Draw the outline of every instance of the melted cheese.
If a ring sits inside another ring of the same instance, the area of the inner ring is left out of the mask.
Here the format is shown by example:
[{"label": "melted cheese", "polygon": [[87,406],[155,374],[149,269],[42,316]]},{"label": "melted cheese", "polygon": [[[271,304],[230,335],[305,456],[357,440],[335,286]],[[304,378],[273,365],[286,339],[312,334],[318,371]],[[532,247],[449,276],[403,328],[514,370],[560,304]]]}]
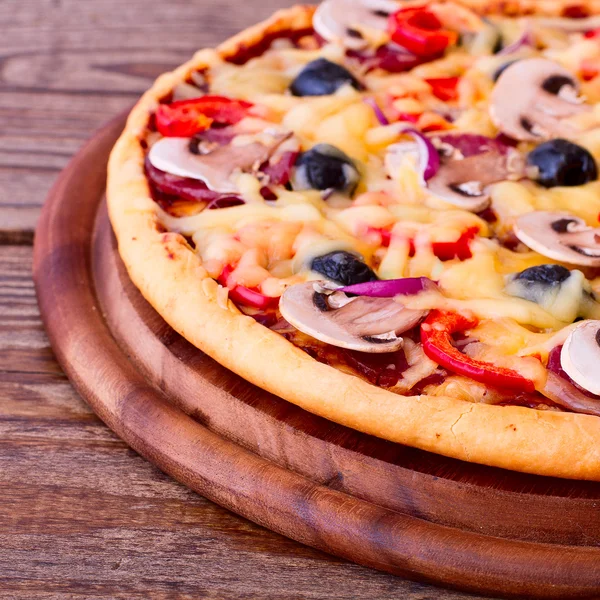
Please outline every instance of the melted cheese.
[{"label": "melted cheese", "polygon": [[[179,218],[161,212],[161,220],[168,229],[192,237],[208,272],[216,278],[226,265],[237,265],[233,275],[234,281],[276,296],[292,283],[315,277],[307,268],[312,258],[336,250],[344,249],[362,255],[384,279],[423,276],[439,281],[442,294],[426,294],[406,300],[412,308],[438,308],[475,313],[482,321],[472,335],[504,354],[544,355],[556,331],[564,330],[574,317],[572,298],[568,294],[549,312],[533,302],[509,296],[505,291],[505,277],[530,267],[553,262],[534,252],[511,252],[494,239],[509,234],[516,217],[534,210],[563,210],[583,218],[590,225],[597,226],[600,213],[600,182],[574,188],[545,189],[532,183],[504,182],[491,186],[492,207],[499,220],[491,225],[472,213],[457,209],[432,196],[421,184],[414,158],[409,155],[389,179],[383,164],[387,147],[401,139],[402,123],[381,126],[365,97],[373,99],[388,110],[407,115],[424,113],[424,117],[441,122],[454,131],[471,132],[493,137],[498,133],[489,116],[489,97],[493,87],[490,75],[506,61],[535,55],[535,51],[526,47],[509,56],[488,56],[458,48],[443,58],[419,66],[409,73],[388,74],[376,69],[360,75],[369,92],[360,92],[347,85],[332,96],[298,98],[285,93],[291,81],[308,62],[321,58],[344,63],[344,51],[333,43],[317,49],[297,49],[284,41],[241,67],[221,61],[212,52],[210,73],[211,93],[248,100],[256,104],[256,115],[295,133],[304,151],[319,143],[330,143],[348,154],[356,163],[363,177],[354,202],[324,201],[320,192],[277,189],[278,201],[266,202],[261,195],[262,182],[252,175],[239,175],[235,182],[247,205],[203,212]],[[578,35],[538,30],[538,39],[550,47],[542,53],[578,74],[584,61],[595,61],[600,68],[600,43]],[[434,254],[433,243],[455,242],[470,227],[480,231],[472,246],[472,259],[442,261]],[[423,79],[459,76],[458,100],[445,105],[433,95],[431,86]],[[464,8],[454,11],[433,5],[445,18],[482,30],[490,26]],[[581,134],[576,140],[600,159],[600,128]],[[481,399],[481,389],[467,390],[462,380],[450,377],[442,391],[446,394],[458,393]],[[520,37],[522,24],[512,19],[492,19],[508,40]],[[600,101],[600,77],[583,85],[590,101]],[[600,124],[600,106],[584,118]],[[454,115],[451,125],[439,116],[440,111]],[[381,247],[383,232],[390,235],[389,247]],[[592,285],[600,292],[600,277]],[[525,143],[519,149],[530,150]]]}]

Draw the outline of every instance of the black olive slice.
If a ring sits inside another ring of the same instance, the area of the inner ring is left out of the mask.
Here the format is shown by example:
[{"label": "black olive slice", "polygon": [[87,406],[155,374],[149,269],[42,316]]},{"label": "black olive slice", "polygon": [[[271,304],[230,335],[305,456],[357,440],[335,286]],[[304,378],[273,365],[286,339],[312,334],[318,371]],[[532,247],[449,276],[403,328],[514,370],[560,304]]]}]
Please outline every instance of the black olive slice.
[{"label": "black olive slice", "polygon": [[345,251],[336,251],[314,258],[311,263],[310,268],[330,280],[343,286],[346,286],[378,280],[376,274],[359,258],[355,255]]},{"label": "black olive slice", "polygon": [[535,181],[544,187],[550,188],[560,186],[573,187],[585,184],[598,178],[598,169],[593,155],[585,148],[565,139],[557,138],[541,144],[530,153],[527,158],[527,164],[536,168]]},{"label": "black olive slice", "polygon": [[518,274],[515,279],[533,283],[539,283],[549,285],[557,285],[568,279],[571,274],[570,270],[561,265],[549,264],[531,267]]},{"label": "black olive slice", "polygon": [[291,93],[295,96],[321,96],[334,94],[337,90],[345,85],[350,85],[358,90],[364,89],[361,83],[343,66],[323,58],[314,61],[308,64],[293,81],[290,87]]}]

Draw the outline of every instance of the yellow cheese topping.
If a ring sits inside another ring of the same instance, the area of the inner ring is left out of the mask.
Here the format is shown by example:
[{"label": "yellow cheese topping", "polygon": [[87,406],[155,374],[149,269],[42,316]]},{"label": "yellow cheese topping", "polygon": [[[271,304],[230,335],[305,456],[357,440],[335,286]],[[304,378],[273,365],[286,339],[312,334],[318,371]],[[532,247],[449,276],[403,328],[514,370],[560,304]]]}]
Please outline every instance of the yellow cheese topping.
[{"label": "yellow cheese topping", "polygon": [[[506,294],[507,277],[533,266],[555,262],[522,246],[512,250],[505,242],[517,217],[535,210],[565,211],[583,219],[591,226],[597,226],[600,213],[600,182],[595,182],[575,188],[544,188],[532,182],[505,181],[491,186],[491,208],[497,219],[493,222],[451,205],[432,195],[422,184],[413,157],[408,155],[390,179],[384,164],[389,145],[411,139],[402,133],[406,115],[418,115],[417,127],[445,128],[453,132],[470,132],[493,137],[499,134],[489,115],[490,95],[494,85],[491,74],[507,61],[541,55],[561,64],[578,76],[591,60],[600,67],[600,41],[577,34],[535,27],[537,49],[527,46],[508,56],[490,55],[488,23],[464,8],[459,13],[445,13],[444,20],[459,19],[481,34],[469,48],[455,47],[447,55],[400,74],[391,74],[378,69],[360,72],[358,63],[349,63],[342,48],[334,44],[303,48],[281,40],[263,55],[239,66],[215,58],[209,71],[210,93],[250,101],[259,109],[253,114],[254,126],[278,126],[293,133],[304,151],[322,143],[334,145],[354,160],[362,176],[354,197],[324,199],[317,190],[294,191],[281,187],[275,190],[278,200],[264,200],[261,194],[262,183],[252,174],[239,175],[235,182],[246,205],[207,211],[182,218],[160,213],[165,227],[190,237],[210,276],[218,277],[226,266],[234,264],[233,283],[258,289],[265,295],[278,296],[291,284],[319,277],[308,269],[312,258],[334,250],[347,250],[360,254],[382,279],[424,276],[438,282],[441,293],[423,294],[405,301],[410,308],[468,310],[481,319],[479,326],[468,334],[504,354],[546,357],[557,337],[577,316],[567,300],[551,312],[533,302]],[[329,96],[295,97],[287,91],[292,81],[308,63],[322,57],[354,70],[367,92],[346,86]],[[443,260],[436,256],[435,245],[456,242],[468,231],[472,231],[471,258]],[[459,76],[458,99],[444,102],[436,97],[427,79]],[[572,139],[600,159],[600,128],[590,127]],[[518,39],[525,21],[494,17],[493,22],[509,41]],[[600,103],[600,77],[582,84],[587,103]],[[390,125],[381,125],[367,97],[402,120]],[[452,394],[453,387],[468,395],[461,378],[449,378],[439,393]],[[585,118],[600,121],[600,107]],[[600,319],[600,304],[588,316]],[[525,152],[533,147],[521,142],[519,149]],[[591,282],[600,291],[600,279]],[[471,391],[481,399],[482,392]]]}]

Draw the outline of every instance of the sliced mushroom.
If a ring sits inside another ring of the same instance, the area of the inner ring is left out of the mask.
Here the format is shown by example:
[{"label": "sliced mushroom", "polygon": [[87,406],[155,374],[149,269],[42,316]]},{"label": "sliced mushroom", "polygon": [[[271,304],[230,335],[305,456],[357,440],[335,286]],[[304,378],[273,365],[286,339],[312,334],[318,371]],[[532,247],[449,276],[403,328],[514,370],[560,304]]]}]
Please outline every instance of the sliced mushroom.
[{"label": "sliced mushroom", "polygon": [[392,298],[355,297],[345,301],[339,297],[340,292],[329,295],[316,290],[326,290],[314,281],[290,286],[282,295],[279,307],[283,317],[293,326],[300,331],[323,342],[337,347],[369,353],[387,353],[396,351],[403,346],[403,339],[397,336],[413,327],[425,316],[425,311],[407,309]]},{"label": "sliced mushroom", "polygon": [[561,366],[571,379],[586,390],[596,395],[600,395],[600,342],[600,321],[585,321],[573,330],[567,339],[561,352]]},{"label": "sliced mushroom", "polygon": [[327,41],[341,43],[344,47],[355,50],[364,48],[369,44],[358,28],[364,27],[382,31],[386,31],[389,15],[397,11],[399,6],[392,0],[324,0],[317,9],[313,18],[313,25],[316,32]]},{"label": "sliced mushroom", "polygon": [[570,72],[555,62],[541,58],[532,58],[514,62],[502,72],[492,93],[490,109],[491,118],[497,127],[505,134],[515,139],[531,141],[540,141],[555,137],[568,137],[576,133],[576,129],[564,120],[580,113],[592,110],[579,95],[580,89],[579,83]]},{"label": "sliced mushroom", "polygon": [[488,185],[509,179],[514,171],[511,165],[516,153],[512,150],[506,154],[490,152],[457,160],[443,161],[439,170],[435,176],[427,182],[427,187],[432,194],[451,204],[472,212],[478,212],[489,206],[490,198],[488,191]]},{"label": "sliced mushroom", "polygon": [[[421,163],[419,167],[422,185],[426,186],[430,193],[451,204],[472,212],[478,212],[486,208],[491,200],[488,191],[488,185],[509,179],[519,178],[524,170],[524,159],[520,153],[510,148],[506,152],[494,151],[486,151],[466,158],[458,151],[450,146],[448,154],[440,150],[440,165],[435,174],[426,181],[424,175],[424,161],[419,157]],[[406,142],[391,145],[388,149],[385,160],[386,170],[393,179],[399,171],[406,154],[419,155],[419,149],[416,143]]]},{"label": "sliced mushroom", "polygon": [[519,240],[535,251],[551,259],[576,265],[596,267],[600,265],[600,229],[589,228],[583,220],[568,213],[556,212],[537,211],[519,217],[514,226],[514,232]]},{"label": "sliced mushroom", "polygon": [[[256,170],[273,156],[277,150],[292,134],[275,131],[261,132],[259,141],[251,141],[253,137],[241,136],[228,145],[213,144],[206,147],[206,154],[198,153],[190,151],[190,138],[163,138],[153,145],[149,153],[149,159],[152,165],[158,169],[177,176],[201,180],[212,190],[222,193],[237,192],[237,186],[231,179],[232,174],[237,171],[246,172]],[[243,143],[235,143],[241,138]]]}]

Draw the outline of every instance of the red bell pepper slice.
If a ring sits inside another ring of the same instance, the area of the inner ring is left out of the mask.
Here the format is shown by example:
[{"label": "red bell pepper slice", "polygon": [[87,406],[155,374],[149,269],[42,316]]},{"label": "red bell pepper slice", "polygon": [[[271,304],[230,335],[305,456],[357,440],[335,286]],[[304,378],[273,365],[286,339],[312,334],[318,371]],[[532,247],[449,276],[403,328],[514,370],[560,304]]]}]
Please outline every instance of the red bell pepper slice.
[{"label": "red bell pepper slice", "polygon": [[397,116],[397,120],[400,121],[406,122],[417,123],[422,113],[399,113]]},{"label": "red bell pepper slice", "polygon": [[436,257],[443,261],[447,261],[456,258],[462,261],[472,258],[472,253],[470,249],[470,243],[476,236],[479,232],[479,228],[475,226],[468,228],[465,232],[464,231],[456,242],[436,242],[432,244],[432,250]]},{"label": "red bell pepper slice", "polygon": [[276,308],[279,303],[279,298],[275,297],[267,296],[258,291],[258,290],[235,284],[229,284],[230,276],[233,270],[232,266],[227,266],[218,278],[218,282],[229,289],[229,297],[234,303],[255,308],[261,310],[266,310]]},{"label": "red bell pepper slice", "polygon": [[376,235],[380,237],[380,245],[386,248],[390,246],[391,240],[392,235],[390,230],[387,229],[368,226],[365,232],[368,235]]},{"label": "red bell pepper slice", "polygon": [[[442,261],[447,261],[457,258],[462,261],[472,258],[472,253],[470,249],[470,243],[479,232],[479,227],[471,227],[462,233],[458,240],[454,242],[436,242],[432,243],[432,250],[435,256]],[[416,253],[416,248],[414,238],[409,239],[409,257],[414,257]]]},{"label": "red bell pepper slice", "polygon": [[599,75],[600,71],[600,62],[597,60],[583,60],[580,66],[580,75],[584,81],[590,81],[594,79]]},{"label": "red bell pepper slice", "polygon": [[421,326],[421,340],[425,354],[432,360],[450,371],[463,375],[481,383],[497,387],[529,392],[535,392],[535,383],[514,370],[471,358],[458,350],[452,343],[452,334],[470,329],[477,325],[478,320],[456,313],[443,312],[438,310],[433,310]]},{"label": "red bell pepper slice", "polygon": [[170,104],[160,104],[156,111],[156,127],[161,134],[166,137],[191,137],[196,134],[209,129],[214,122],[223,125],[232,125],[237,123],[248,114],[248,109],[252,107],[251,103],[219,96],[206,96],[195,99],[177,101]]},{"label": "red bell pepper slice", "polygon": [[430,78],[425,80],[432,88],[432,93],[439,99],[443,101],[450,101],[457,100],[459,96],[457,87],[460,80],[460,77],[444,77],[442,78]]},{"label": "red bell pepper slice", "polygon": [[434,13],[423,7],[414,7],[400,10],[390,16],[389,25],[389,31],[393,41],[418,57],[432,58],[443,54],[447,47],[456,43],[459,35],[455,32],[443,29],[442,24]]}]

